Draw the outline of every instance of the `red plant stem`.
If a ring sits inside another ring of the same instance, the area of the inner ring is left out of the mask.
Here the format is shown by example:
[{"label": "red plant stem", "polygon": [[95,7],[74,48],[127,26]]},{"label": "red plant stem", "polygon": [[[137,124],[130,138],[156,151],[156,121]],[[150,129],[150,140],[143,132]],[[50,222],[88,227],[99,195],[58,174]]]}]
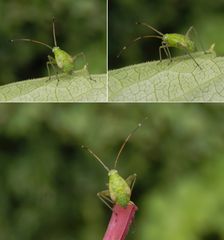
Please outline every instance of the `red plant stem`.
[{"label": "red plant stem", "polygon": [[131,202],[126,206],[128,207],[124,208],[118,205],[114,205],[113,210],[113,212],[108,226],[105,234],[103,240],[125,240],[126,237],[128,233],[129,228],[133,220],[135,213],[138,209],[136,205],[132,202]]}]

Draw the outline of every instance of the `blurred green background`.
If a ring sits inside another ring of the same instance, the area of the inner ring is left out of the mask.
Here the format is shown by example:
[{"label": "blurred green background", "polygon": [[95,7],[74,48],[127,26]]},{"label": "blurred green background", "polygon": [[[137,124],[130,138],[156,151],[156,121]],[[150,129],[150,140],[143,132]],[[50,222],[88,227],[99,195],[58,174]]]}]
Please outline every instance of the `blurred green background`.
[{"label": "blurred green background", "polygon": [[97,104],[55,105],[51,104],[21,105],[0,105],[0,239],[15,240],[75,240],[101,240],[112,212],[97,198],[96,193],[106,188],[107,178],[106,172],[97,161],[81,148],[82,143],[87,145],[102,158],[107,165],[111,167],[120,146],[129,132],[146,116],[150,117],[131,139],[120,157],[118,168],[121,175],[125,177],[134,172],[138,175],[132,198],[139,208],[127,239],[132,240],[136,239],[147,240],[153,239],[180,240],[220,240],[224,239],[224,116],[224,109],[223,105],[179,104]]},{"label": "blurred green background", "polygon": [[[153,26],[163,33],[179,33],[184,34],[192,24],[197,29],[201,39],[206,49],[210,47],[212,43],[216,44],[215,49],[218,55],[224,55],[224,34],[223,30],[224,16],[224,0],[218,0],[214,1],[206,0],[189,0],[185,1],[181,0],[158,0],[154,1],[142,0],[122,0],[124,1],[114,0],[109,2],[109,68],[111,69],[151,60],[159,59],[158,47],[160,46],[160,39],[147,39],[139,41],[132,46],[117,59],[116,57],[122,47],[138,36],[151,34],[153,32],[142,26],[135,25],[136,21],[144,22],[144,21]],[[180,50],[171,49],[171,54],[174,56],[182,55],[185,53]]]},{"label": "blurred green background", "polygon": [[106,72],[106,0],[64,0],[50,1],[32,0],[28,1],[6,0],[0,0],[0,14],[1,18],[0,25],[0,63],[1,67],[0,76],[0,85],[26,79],[47,76],[46,62],[48,55],[52,55],[51,51],[43,46],[25,42],[12,44],[9,39],[20,38],[30,38],[41,41],[53,46],[52,27],[52,21],[53,15],[56,19],[56,34],[58,45],[64,50],[73,55],[83,51],[86,55],[90,72],[94,74],[102,73]]}]

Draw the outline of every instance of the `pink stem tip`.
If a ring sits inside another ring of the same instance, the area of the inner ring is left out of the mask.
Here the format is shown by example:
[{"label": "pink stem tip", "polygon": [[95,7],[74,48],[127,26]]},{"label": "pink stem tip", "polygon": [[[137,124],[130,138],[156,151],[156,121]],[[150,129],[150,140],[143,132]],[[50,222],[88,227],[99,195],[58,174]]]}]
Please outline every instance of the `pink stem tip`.
[{"label": "pink stem tip", "polygon": [[125,240],[126,237],[128,233],[129,228],[134,218],[135,213],[138,209],[136,205],[134,203],[130,202],[127,206],[128,207],[124,208],[118,205],[115,205],[113,208],[113,212],[108,226],[105,234],[103,240]]}]

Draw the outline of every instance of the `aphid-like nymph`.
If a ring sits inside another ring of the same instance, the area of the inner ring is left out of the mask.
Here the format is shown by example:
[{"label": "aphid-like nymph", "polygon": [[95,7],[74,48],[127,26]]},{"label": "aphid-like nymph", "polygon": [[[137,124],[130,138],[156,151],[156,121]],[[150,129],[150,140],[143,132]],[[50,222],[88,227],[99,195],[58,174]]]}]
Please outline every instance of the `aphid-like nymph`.
[{"label": "aphid-like nymph", "polygon": [[128,204],[130,201],[132,190],[134,186],[136,178],[136,174],[131,175],[126,179],[125,179],[121,177],[116,169],[116,166],[121,153],[127,143],[135,131],[141,127],[142,125],[140,122],[137,127],[129,133],[125,140],[121,146],[119,151],[116,157],[114,165],[114,168],[110,170],[103,162],[93,151],[88,148],[84,146],[81,146],[84,148],[97,160],[100,162],[103,167],[107,170],[109,179],[108,190],[100,191],[102,192],[97,193],[97,196],[111,209],[113,208],[109,205],[111,204],[113,205],[117,204],[125,208]]},{"label": "aphid-like nymph", "polygon": [[65,51],[59,48],[57,45],[56,37],[55,32],[55,28],[54,17],[52,25],[53,29],[53,33],[54,47],[51,47],[51,46],[47,44],[36,40],[23,38],[11,40],[11,42],[20,41],[32,42],[33,43],[40,44],[52,50],[54,57],[48,55],[48,60],[46,63],[47,68],[48,72],[49,80],[51,79],[51,73],[49,68],[49,64],[52,67],[57,79],[57,85],[59,81],[58,73],[56,67],[60,69],[63,72],[67,74],[72,74],[75,69],[75,62],[78,57],[83,57],[85,64],[83,68],[87,73],[89,80],[93,80],[90,75],[88,69],[88,64],[86,60],[85,54],[82,52],[73,56],[72,56]]},{"label": "aphid-like nymph", "polygon": [[165,54],[170,60],[172,63],[172,59],[171,54],[169,48],[172,47],[184,50],[193,60],[200,69],[201,69],[200,65],[198,63],[194,58],[191,53],[195,51],[196,49],[195,42],[190,39],[190,33],[193,32],[198,39],[201,47],[204,52],[205,53],[206,53],[199,37],[198,36],[197,32],[193,26],[191,26],[188,30],[185,35],[181,34],[174,33],[164,34],[153,27],[145,23],[137,22],[136,24],[145,26],[146,27],[157,33],[159,35],[150,35],[140,36],[132,40],[130,44],[128,46],[124,46],[120,52],[117,57],[120,57],[121,53],[126,50],[129,46],[138,41],[143,39],[150,38],[157,38],[161,40],[161,45],[159,48],[159,53],[160,63],[162,60],[162,56],[161,52],[162,48]]}]

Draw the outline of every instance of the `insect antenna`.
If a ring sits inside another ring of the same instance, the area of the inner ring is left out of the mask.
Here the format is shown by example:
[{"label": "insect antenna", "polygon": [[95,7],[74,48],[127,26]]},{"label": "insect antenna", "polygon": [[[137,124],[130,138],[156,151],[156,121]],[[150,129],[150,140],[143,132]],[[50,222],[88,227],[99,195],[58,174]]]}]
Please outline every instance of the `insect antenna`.
[{"label": "insect antenna", "polygon": [[160,35],[162,36],[165,35],[153,27],[146,23],[142,22],[136,22],[137,25],[141,25],[145,26],[150,29],[154,31]]},{"label": "insect antenna", "polygon": [[143,122],[149,118],[147,117],[145,117],[142,121],[142,122],[137,125],[138,126],[134,128],[129,134],[126,138],[122,145],[121,146],[119,151],[117,155],[115,160],[114,169],[116,169],[116,166],[121,153],[123,150],[125,146],[133,134],[141,127]]},{"label": "insect antenna", "polygon": [[57,46],[57,44],[55,32],[55,18],[53,18],[53,23],[52,24],[53,30],[53,34],[54,44],[56,48]]},{"label": "insect antenna", "polygon": [[109,169],[103,162],[92,150],[87,147],[83,145],[81,147],[89,152],[94,158],[98,160],[105,169],[109,172],[110,170]]},{"label": "insect antenna", "polygon": [[136,42],[143,39],[150,38],[155,38],[162,39],[162,38],[161,36],[153,35],[148,35],[144,36],[140,36],[134,39],[127,45],[123,47],[117,56],[118,59],[122,53],[130,47]]},{"label": "insect antenna", "polygon": [[25,38],[21,39],[12,39],[11,42],[20,41],[25,41],[34,43],[43,45],[47,47],[48,48],[52,49],[52,47],[47,44],[46,44],[42,42],[30,39],[26,39]]}]

